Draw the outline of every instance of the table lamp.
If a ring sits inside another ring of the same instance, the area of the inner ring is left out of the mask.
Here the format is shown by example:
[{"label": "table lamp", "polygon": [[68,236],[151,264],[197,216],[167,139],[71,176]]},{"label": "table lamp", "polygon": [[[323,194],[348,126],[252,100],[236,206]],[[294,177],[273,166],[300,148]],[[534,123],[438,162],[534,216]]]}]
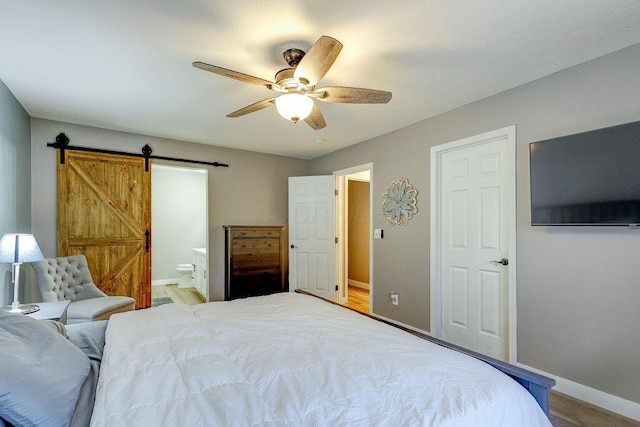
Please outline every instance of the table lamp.
[{"label": "table lamp", "polygon": [[39,306],[35,304],[20,304],[18,297],[20,267],[22,263],[29,262],[34,262],[43,260],[44,258],[35,238],[32,234],[14,234],[6,233],[0,240],[0,263],[12,263],[12,282],[14,286],[14,302],[9,306],[0,307],[2,310],[17,313],[27,314],[40,310]]}]

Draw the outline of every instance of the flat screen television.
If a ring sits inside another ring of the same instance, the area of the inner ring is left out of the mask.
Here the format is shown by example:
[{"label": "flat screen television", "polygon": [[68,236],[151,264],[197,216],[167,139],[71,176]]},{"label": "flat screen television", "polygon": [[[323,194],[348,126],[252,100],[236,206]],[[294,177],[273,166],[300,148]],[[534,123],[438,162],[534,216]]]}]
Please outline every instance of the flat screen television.
[{"label": "flat screen television", "polygon": [[531,209],[531,217],[532,225],[620,225],[636,227],[640,224],[640,121],[532,143],[530,145]]}]

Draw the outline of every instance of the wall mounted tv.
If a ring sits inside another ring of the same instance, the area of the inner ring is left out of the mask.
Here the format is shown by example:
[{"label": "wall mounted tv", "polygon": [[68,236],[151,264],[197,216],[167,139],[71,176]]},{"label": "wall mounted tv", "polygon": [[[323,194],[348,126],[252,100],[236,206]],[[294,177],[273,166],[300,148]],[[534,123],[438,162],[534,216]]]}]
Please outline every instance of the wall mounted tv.
[{"label": "wall mounted tv", "polygon": [[640,121],[537,142],[530,143],[531,211],[532,225],[621,225],[635,227],[640,223]]}]

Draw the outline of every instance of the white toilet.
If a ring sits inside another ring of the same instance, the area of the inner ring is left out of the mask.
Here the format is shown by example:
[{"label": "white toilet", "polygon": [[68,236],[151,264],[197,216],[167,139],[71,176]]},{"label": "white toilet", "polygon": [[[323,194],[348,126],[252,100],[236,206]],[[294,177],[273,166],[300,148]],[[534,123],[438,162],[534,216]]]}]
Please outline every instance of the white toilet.
[{"label": "white toilet", "polygon": [[193,278],[194,264],[177,264],[177,272],[179,273],[179,277],[178,288],[186,288],[193,287]]}]

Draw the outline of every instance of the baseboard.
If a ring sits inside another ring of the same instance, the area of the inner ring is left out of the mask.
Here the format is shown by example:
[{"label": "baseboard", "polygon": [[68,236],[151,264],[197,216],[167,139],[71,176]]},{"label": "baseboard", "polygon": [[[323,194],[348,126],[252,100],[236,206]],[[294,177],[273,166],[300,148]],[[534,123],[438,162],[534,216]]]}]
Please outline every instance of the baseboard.
[{"label": "baseboard", "polygon": [[199,289],[196,287],[195,289],[198,293],[200,295],[205,299],[205,302],[209,302],[207,301],[207,297],[204,292]]},{"label": "baseboard", "polygon": [[179,282],[179,278],[175,278],[171,279],[166,279],[152,280],[151,286],[168,285],[176,284]]},{"label": "baseboard", "polygon": [[555,379],[556,383],[555,390],[562,393],[616,413],[632,419],[640,421],[640,404],[635,402],[624,399],[593,388],[571,381],[517,362],[517,365],[523,368],[540,374]]},{"label": "baseboard", "polygon": [[370,284],[368,283],[360,282],[352,279],[348,279],[348,285],[356,287],[367,290],[370,290]]}]

